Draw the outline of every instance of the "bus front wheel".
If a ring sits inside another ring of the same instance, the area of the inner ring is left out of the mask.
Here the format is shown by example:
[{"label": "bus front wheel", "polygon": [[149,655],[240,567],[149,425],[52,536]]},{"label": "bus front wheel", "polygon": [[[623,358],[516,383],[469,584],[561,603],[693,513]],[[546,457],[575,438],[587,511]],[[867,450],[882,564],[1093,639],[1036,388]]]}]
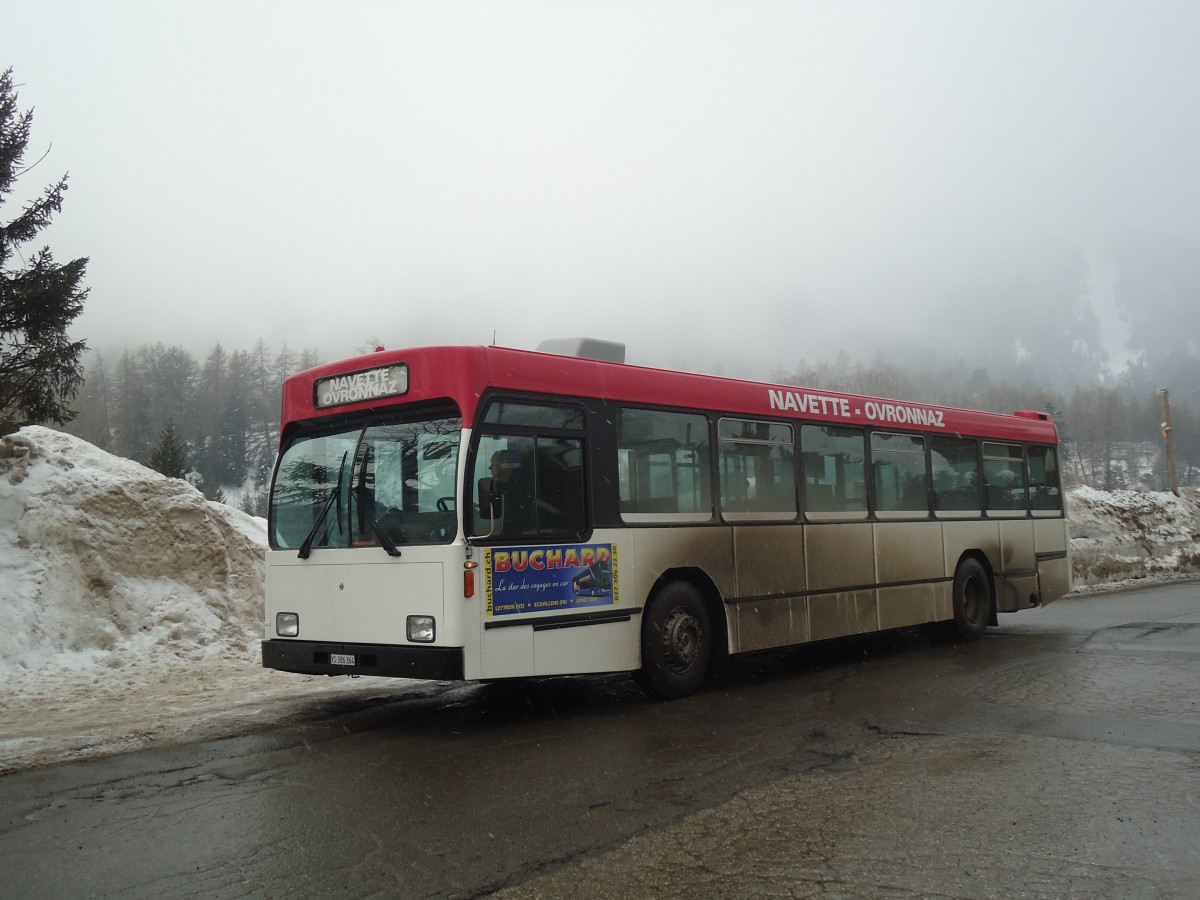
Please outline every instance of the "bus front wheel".
[{"label": "bus front wheel", "polygon": [[693,692],[703,683],[713,652],[713,633],[709,614],[701,595],[690,583],[679,581],[667,584],[657,592],[647,605],[644,615],[642,638],[642,667],[636,674],[637,680],[648,693],[660,699],[677,699]]},{"label": "bus front wheel", "polygon": [[955,573],[953,589],[953,612],[952,635],[962,640],[974,640],[983,636],[990,620],[992,599],[988,573],[981,563],[972,557],[961,561]]}]

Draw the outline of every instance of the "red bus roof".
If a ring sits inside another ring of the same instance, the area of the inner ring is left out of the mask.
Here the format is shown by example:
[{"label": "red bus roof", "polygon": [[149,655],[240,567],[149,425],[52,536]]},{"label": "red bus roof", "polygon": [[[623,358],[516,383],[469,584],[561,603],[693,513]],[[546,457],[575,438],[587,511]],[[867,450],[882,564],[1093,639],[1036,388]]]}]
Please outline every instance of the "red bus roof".
[{"label": "red bus roof", "polygon": [[[466,422],[473,421],[481,395],[489,388],[658,406],[711,410],[738,416],[796,419],[825,423],[860,425],[1042,443],[1057,443],[1057,429],[1046,413],[1026,412],[1004,415],[783,385],[754,382],[491,346],[436,346],[376,352],[319,366],[286,379],[283,392],[282,421],[284,429],[296,422],[417,402],[449,398],[457,404]],[[380,387],[379,373],[396,374],[405,366],[405,384]],[[318,385],[323,389],[323,401],[318,408]]]}]

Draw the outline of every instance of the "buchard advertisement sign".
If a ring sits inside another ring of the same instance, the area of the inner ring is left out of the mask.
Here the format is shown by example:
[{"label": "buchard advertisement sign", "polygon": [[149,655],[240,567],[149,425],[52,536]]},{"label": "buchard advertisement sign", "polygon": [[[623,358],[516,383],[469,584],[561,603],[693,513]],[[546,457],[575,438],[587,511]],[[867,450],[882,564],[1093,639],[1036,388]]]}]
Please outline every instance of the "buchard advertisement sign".
[{"label": "buchard advertisement sign", "polygon": [[490,548],[484,550],[486,614],[491,617],[527,613],[570,610],[614,605],[619,602],[617,555],[616,544],[601,544]]}]

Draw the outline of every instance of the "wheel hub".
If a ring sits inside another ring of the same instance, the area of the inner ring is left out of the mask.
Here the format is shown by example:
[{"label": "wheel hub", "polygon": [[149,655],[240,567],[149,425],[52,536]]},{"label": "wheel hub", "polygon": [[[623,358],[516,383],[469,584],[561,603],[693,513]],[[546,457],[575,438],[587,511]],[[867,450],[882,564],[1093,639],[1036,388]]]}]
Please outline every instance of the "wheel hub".
[{"label": "wheel hub", "polygon": [[677,608],[667,617],[663,631],[667,662],[672,671],[681,672],[689,668],[695,661],[700,653],[702,645],[702,628],[697,618],[682,608]]}]

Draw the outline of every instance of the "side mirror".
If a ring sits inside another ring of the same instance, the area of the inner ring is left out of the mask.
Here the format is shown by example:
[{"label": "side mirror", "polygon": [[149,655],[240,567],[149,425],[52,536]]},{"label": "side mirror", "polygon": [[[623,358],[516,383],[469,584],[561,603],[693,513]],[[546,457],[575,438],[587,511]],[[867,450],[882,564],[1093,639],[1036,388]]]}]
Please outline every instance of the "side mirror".
[{"label": "side mirror", "polygon": [[503,510],[503,501],[498,480],[492,477],[485,477],[478,480],[477,492],[479,516],[482,520],[493,521],[501,517]]}]

